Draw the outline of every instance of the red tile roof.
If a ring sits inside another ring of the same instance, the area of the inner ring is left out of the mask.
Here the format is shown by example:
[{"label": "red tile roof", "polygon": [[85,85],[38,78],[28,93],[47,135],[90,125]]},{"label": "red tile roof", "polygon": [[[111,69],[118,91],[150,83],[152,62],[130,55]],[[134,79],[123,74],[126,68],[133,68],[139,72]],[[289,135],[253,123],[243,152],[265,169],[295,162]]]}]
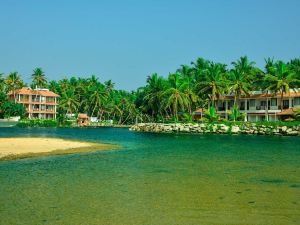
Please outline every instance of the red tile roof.
[{"label": "red tile roof", "polygon": [[300,108],[291,108],[284,110],[281,112],[280,112],[276,114],[280,116],[284,116],[287,115],[285,116],[295,115],[296,113],[296,111],[300,110]]},{"label": "red tile roof", "polygon": [[[28,87],[24,87],[15,91],[15,94],[30,95],[38,95],[48,97],[59,97],[59,95],[51,91],[44,89],[32,89]],[[13,92],[11,91],[7,94],[9,95],[13,95]]]},{"label": "red tile roof", "polygon": [[88,119],[89,118],[87,114],[80,113],[82,114],[78,114],[78,119]]}]

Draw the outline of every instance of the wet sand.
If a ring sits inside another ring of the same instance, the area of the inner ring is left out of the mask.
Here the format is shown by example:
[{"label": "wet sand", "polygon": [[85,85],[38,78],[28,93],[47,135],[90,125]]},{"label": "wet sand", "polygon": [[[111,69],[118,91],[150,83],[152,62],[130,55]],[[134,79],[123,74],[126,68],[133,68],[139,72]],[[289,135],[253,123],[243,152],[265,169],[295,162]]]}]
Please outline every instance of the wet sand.
[{"label": "wet sand", "polygon": [[106,150],[115,149],[119,146],[109,144],[105,144],[89,142],[85,142],[55,138],[0,138],[0,160],[6,160],[22,158],[26,158],[44,155],[51,155],[68,154],[82,152],[89,152],[101,150]]}]

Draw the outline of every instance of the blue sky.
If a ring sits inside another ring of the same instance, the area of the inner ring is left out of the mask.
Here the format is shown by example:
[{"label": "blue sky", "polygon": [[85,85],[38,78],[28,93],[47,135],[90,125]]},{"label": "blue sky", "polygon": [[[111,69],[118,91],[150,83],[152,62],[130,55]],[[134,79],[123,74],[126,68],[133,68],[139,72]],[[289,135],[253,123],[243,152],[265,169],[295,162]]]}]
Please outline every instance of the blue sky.
[{"label": "blue sky", "polygon": [[28,83],[33,67],[43,67],[49,80],[73,76],[86,77],[93,74],[97,75],[101,81],[112,79],[116,84],[117,88],[132,90],[145,84],[146,77],[154,72],[167,77],[169,72],[173,72],[182,64],[189,64],[198,57],[202,57],[228,64],[245,54],[261,67],[266,57],[270,56],[276,59],[288,60],[300,56],[300,0],[212,0],[208,1],[194,0],[114,0],[100,1],[53,0],[49,1],[43,0],[0,0],[0,72],[7,73],[17,70]]}]

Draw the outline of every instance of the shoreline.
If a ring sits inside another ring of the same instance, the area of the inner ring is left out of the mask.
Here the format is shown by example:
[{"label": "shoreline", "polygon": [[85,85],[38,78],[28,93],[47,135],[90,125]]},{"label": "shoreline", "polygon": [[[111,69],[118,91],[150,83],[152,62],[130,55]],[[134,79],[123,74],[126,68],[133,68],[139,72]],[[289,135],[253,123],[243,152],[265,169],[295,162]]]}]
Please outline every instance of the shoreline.
[{"label": "shoreline", "polygon": [[108,150],[112,150],[120,148],[120,146],[112,144],[108,144],[91,142],[87,142],[75,140],[57,138],[39,137],[8,137],[6,138],[0,138],[0,161],[20,159],[36,157],[42,156],[61,155],[78,153],[91,152],[101,151]]},{"label": "shoreline", "polygon": [[175,123],[171,124],[155,123],[140,123],[131,127],[129,130],[139,132],[167,133],[179,133],[202,134],[230,134],[235,135],[239,134],[256,135],[263,135],[286,136],[300,136],[300,124],[298,125],[286,126],[288,125],[263,125],[252,123],[230,124],[226,124],[220,123],[216,124],[210,123],[203,123],[199,124],[187,123],[183,124]]}]

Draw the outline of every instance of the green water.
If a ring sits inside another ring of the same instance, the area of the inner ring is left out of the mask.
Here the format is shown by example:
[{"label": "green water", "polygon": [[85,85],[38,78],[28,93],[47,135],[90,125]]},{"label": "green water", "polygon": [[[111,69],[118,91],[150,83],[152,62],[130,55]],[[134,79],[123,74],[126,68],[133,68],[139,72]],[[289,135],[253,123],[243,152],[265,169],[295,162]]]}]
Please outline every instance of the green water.
[{"label": "green water", "polygon": [[60,156],[43,157],[23,160],[0,162],[0,225],[24,224],[75,225],[111,224],[130,225],[140,224],[167,225],[180,224],[184,225],[201,224],[240,224],[275,225],[300,224],[300,137],[240,136],[214,135],[173,135],[140,133],[130,132],[126,129],[99,128],[95,129],[32,129],[0,128],[0,137],[15,136],[61,137],[121,144],[124,148],[119,150]]}]

